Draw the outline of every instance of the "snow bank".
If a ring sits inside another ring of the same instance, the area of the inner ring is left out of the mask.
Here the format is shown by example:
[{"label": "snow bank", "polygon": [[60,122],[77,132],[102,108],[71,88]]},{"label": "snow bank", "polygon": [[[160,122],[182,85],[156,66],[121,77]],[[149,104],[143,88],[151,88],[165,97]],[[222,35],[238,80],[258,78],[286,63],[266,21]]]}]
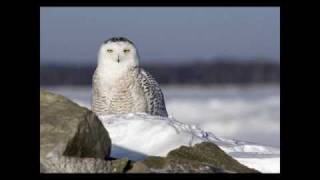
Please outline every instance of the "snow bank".
[{"label": "snow bank", "polygon": [[144,113],[132,113],[124,115],[116,115],[100,116],[101,121],[108,131],[113,143],[113,149],[110,156],[117,157],[121,157],[125,156],[133,160],[142,160],[146,155],[162,156],[166,156],[168,152],[183,145],[190,146],[205,141],[209,141],[215,143],[227,153],[242,163],[250,167],[266,173],[276,173],[280,172],[280,152],[279,148],[268,146],[264,146],[250,142],[221,138],[214,135],[213,133],[204,131],[194,125],[180,122],[171,117],[167,118],[148,115]]}]

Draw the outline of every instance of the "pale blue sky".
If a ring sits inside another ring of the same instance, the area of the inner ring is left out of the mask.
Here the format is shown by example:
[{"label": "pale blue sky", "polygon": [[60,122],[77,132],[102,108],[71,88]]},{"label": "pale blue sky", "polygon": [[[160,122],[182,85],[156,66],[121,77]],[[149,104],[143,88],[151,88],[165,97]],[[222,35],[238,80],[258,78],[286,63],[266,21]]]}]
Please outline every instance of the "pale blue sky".
[{"label": "pale blue sky", "polygon": [[40,10],[40,25],[41,63],[50,62],[85,63],[95,63],[97,51],[101,43],[108,38],[115,36],[124,36],[130,39],[137,45],[142,62],[159,61],[162,59],[170,59],[175,62],[183,62],[187,60],[196,58],[207,59],[226,56],[246,59],[256,57],[269,58],[279,62],[280,56],[280,8],[276,7],[42,7]]}]

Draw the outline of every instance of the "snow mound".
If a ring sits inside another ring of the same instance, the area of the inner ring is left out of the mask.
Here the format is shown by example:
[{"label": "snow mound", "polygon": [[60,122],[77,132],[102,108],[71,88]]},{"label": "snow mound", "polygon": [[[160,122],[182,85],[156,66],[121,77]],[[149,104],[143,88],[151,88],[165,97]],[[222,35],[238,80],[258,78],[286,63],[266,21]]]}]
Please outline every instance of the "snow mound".
[{"label": "snow mound", "polygon": [[167,118],[158,116],[153,116],[143,113],[129,113],[131,114],[99,116],[99,117],[106,129],[107,129],[112,140],[112,149],[111,156],[116,157],[127,157],[133,160],[141,160],[150,155],[157,156],[166,156],[168,152],[181,146],[192,146],[195,144],[205,141],[209,141],[216,144],[227,153],[241,163],[251,168],[253,168],[266,173],[280,173],[280,149],[275,147],[261,145],[250,142],[231,139],[227,139],[215,136],[212,132],[206,132],[194,125],[180,122],[171,116]]}]

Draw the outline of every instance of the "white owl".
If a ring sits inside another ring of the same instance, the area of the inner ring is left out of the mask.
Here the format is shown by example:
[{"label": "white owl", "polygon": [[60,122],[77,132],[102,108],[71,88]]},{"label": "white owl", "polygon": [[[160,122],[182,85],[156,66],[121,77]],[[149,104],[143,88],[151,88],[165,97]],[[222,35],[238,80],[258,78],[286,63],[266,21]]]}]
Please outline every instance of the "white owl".
[{"label": "white owl", "polygon": [[139,67],[139,58],[137,50],[132,42],[126,38],[122,37],[114,37],[104,42],[101,46],[98,55],[97,67],[93,76],[93,80],[92,111],[98,115],[119,114],[139,112],[144,112],[149,114],[167,117],[168,116],[163,95],[159,85],[153,77],[143,69]]}]

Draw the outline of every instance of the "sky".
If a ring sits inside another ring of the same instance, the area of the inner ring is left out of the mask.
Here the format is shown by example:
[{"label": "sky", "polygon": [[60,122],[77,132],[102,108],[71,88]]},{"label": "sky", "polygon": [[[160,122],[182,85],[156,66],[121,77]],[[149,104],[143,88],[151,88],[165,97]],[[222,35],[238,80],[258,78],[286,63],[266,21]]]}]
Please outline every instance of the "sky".
[{"label": "sky", "polygon": [[280,60],[280,7],[40,7],[40,52],[41,64],[50,63],[60,63],[91,64],[96,63],[97,53],[100,46],[105,40],[115,36],[122,36],[126,37],[135,43],[138,49],[141,61],[147,63],[155,63],[168,62],[183,63],[187,61],[195,59],[200,60],[209,60],[217,58],[230,57],[242,60],[247,60],[259,58],[279,62]]}]

